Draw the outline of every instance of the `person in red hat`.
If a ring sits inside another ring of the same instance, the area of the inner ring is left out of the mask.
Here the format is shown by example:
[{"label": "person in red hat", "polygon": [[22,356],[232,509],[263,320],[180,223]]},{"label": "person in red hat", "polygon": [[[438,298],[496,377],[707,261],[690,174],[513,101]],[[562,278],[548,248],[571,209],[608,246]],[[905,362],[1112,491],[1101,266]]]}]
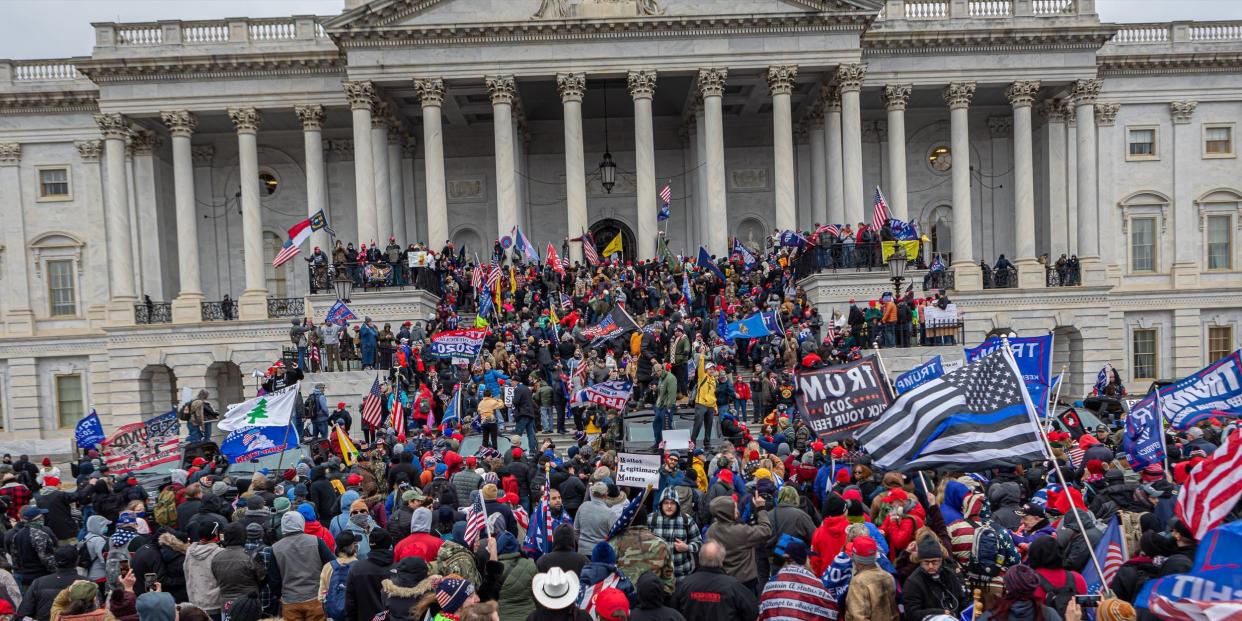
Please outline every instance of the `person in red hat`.
[{"label": "person in red hat", "polygon": [[871,537],[863,536],[851,541],[847,550],[853,565],[853,573],[845,601],[846,613],[841,621],[897,621],[900,617],[898,613],[895,583],[891,576],[878,566],[879,551],[876,543]]},{"label": "person in red hat", "polygon": [[590,603],[593,607],[597,618],[601,621],[627,621],[630,617],[630,605],[628,597],[623,592],[616,588],[610,587],[595,593]]}]

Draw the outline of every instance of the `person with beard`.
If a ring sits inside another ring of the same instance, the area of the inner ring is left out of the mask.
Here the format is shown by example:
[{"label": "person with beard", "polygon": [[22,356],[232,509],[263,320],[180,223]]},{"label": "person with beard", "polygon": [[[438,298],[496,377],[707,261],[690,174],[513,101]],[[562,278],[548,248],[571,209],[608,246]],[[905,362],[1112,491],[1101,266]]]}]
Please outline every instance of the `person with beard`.
[{"label": "person with beard", "polygon": [[905,621],[920,621],[928,616],[943,614],[956,617],[971,603],[961,577],[946,560],[939,540],[934,535],[926,534],[914,543],[918,567],[905,581],[902,589],[903,617]]},{"label": "person with beard", "polygon": [[358,561],[352,566],[348,576],[346,588],[346,621],[368,621],[385,609],[381,583],[391,575],[393,560],[392,540],[385,529],[375,529],[370,532],[369,541],[371,549],[367,559]]},{"label": "person with beard", "polygon": [[258,591],[260,586],[266,579],[266,568],[256,561],[245,549],[247,526],[240,523],[231,523],[224,527],[222,541],[223,549],[212,558],[210,568],[219,588],[221,609],[228,610],[234,600],[246,594]]}]

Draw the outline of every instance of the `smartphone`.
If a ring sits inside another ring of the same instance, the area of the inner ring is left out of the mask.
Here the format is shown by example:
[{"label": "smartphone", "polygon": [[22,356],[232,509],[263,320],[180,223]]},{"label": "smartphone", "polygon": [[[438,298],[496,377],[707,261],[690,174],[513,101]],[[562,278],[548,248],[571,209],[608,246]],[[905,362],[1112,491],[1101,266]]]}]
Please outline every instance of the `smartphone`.
[{"label": "smartphone", "polygon": [[1075,600],[1080,607],[1098,607],[1102,596],[1098,594],[1092,595],[1075,595]]},{"label": "smartphone", "polygon": [[144,584],[149,591],[152,587],[157,581],[157,575],[154,573],[144,573]]},{"label": "smartphone", "polygon": [[128,560],[119,560],[119,572],[122,577],[130,572],[130,564]]}]

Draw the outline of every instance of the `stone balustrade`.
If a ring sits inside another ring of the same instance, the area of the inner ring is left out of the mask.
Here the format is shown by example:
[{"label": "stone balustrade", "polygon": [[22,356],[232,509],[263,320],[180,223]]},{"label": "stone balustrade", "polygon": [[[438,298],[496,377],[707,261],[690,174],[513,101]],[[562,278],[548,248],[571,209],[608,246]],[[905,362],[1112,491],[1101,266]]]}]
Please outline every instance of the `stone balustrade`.
[{"label": "stone balustrade", "polygon": [[94,89],[93,85],[88,78],[78,71],[77,64],[88,58],[61,58],[56,59],[22,60],[0,60],[0,92],[37,92]]},{"label": "stone balustrade", "polygon": [[1101,53],[1148,53],[1158,46],[1170,51],[1186,50],[1206,44],[1242,42],[1242,21],[1192,22],[1188,20],[1163,23],[1133,23],[1121,24],[1117,33]]},{"label": "stone balustrade", "polygon": [[1038,17],[1059,17],[1095,14],[1095,0],[887,0],[879,18],[880,21],[906,20],[921,22],[929,20],[970,19],[990,20],[1009,18]]},{"label": "stone balustrade", "polygon": [[176,20],[139,23],[95,23],[96,39],[96,54],[154,47],[198,47],[305,42],[331,44],[317,16],[295,16],[287,18],[242,18],[217,20],[187,21]]}]

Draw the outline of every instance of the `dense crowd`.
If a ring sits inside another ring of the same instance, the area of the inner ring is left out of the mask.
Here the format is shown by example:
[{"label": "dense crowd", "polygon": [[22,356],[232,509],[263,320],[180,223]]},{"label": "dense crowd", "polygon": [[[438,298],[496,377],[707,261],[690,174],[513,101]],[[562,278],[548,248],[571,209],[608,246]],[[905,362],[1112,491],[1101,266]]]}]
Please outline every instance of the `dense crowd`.
[{"label": "dense crowd", "polygon": [[[810,431],[797,408],[793,371],[850,359],[876,342],[905,343],[926,299],[890,297],[823,319],[796,283],[794,267],[806,250],[770,241],[751,255],[722,257],[709,268],[668,254],[653,262],[576,264],[511,261],[500,248],[482,263],[447,244],[413,278],[434,279],[443,296],[434,316],[380,330],[368,319],[355,326],[296,322],[291,331],[298,360],[273,364],[263,390],[292,386],[319,357],[330,370],[355,331],[362,366],[387,370],[378,417],[366,419],[357,402],[329,405],[319,384],[298,408],[310,444],[291,467],[238,476],[224,457],[194,459],[157,486],[144,487],[131,475],[111,476],[94,450],[72,465],[73,487],[48,460],[36,467],[25,456],[0,466],[9,571],[0,571],[0,615],[40,620],[251,621],[272,616],[292,620],[739,620],[943,621],[966,613],[994,621],[1079,621],[1092,608],[1097,621],[1156,618],[1133,604],[1145,581],[1189,570],[1198,543],[1171,508],[1190,468],[1212,453],[1230,429],[1214,419],[1168,438],[1169,460],[1135,472],[1124,465],[1114,416],[1077,438],[1062,430],[1049,433],[1055,460],[976,472],[882,472],[851,439],[826,444]],[[463,367],[428,355],[428,341],[435,332],[477,326],[487,330],[480,354]],[[1092,552],[1115,515],[1133,552],[1107,584],[1092,576]],[[659,453],[659,482],[648,489],[618,485],[618,450]],[[778,316],[780,330],[760,338],[721,339],[722,325],[758,312]],[[578,398],[579,391],[619,380],[633,386],[626,408],[613,409]],[[627,441],[627,413],[652,407],[655,447]],[[680,416],[693,416],[691,449],[665,451],[660,435]],[[187,406],[197,439],[209,433],[207,394]],[[599,337],[593,327],[621,308],[635,328]],[[323,440],[331,427],[361,436],[357,451]],[[575,440],[563,447],[535,433],[566,433],[572,423]],[[475,452],[461,448],[477,434],[485,440]],[[1121,389],[1114,374],[1106,395]],[[948,305],[942,293],[929,303]]]}]

